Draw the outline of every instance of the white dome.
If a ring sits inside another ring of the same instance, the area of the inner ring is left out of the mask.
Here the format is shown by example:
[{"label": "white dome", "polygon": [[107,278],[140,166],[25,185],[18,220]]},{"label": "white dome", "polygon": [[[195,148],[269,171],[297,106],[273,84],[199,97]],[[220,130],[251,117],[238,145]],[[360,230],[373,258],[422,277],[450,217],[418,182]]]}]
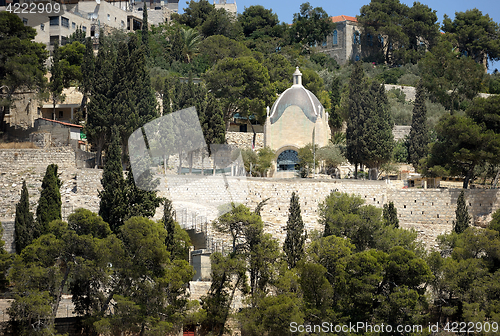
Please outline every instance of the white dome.
[{"label": "white dome", "polygon": [[323,111],[323,107],[320,102],[314,94],[302,86],[301,79],[302,75],[297,67],[294,74],[293,85],[282,93],[275,102],[272,107],[270,113],[270,121],[273,125],[281,116],[287,107],[292,106],[298,106],[304,113],[311,122],[315,123],[317,118],[322,116]]}]

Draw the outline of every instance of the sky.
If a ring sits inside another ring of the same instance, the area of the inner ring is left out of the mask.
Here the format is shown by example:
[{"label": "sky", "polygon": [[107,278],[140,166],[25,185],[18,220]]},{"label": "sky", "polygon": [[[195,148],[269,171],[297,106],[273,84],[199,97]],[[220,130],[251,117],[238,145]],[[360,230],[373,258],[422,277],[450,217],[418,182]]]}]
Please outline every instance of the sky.
[{"label": "sky", "polygon": [[[477,8],[484,14],[488,14],[495,22],[500,23],[500,1],[496,0],[441,0],[437,1],[423,0],[418,1],[436,11],[439,23],[442,22],[444,14],[446,14],[453,19],[456,12],[463,12],[470,9]],[[299,12],[301,4],[308,1],[306,0],[236,0],[238,13],[242,13],[246,7],[254,5],[261,5],[277,14],[280,21],[291,23],[293,19],[293,14]],[[359,15],[361,6],[369,4],[370,0],[323,1],[315,0],[308,0],[313,7],[321,7],[331,16],[343,15],[354,16]],[[489,63],[489,72],[493,71],[497,67],[500,71],[500,61],[493,64]],[[179,0],[179,12],[182,12],[181,8],[186,7],[184,0]],[[414,0],[399,0],[409,6],[413,5]],[[227,0],[228,3],[235,0]],[[208,1],[213,2],[213,0]]]}]

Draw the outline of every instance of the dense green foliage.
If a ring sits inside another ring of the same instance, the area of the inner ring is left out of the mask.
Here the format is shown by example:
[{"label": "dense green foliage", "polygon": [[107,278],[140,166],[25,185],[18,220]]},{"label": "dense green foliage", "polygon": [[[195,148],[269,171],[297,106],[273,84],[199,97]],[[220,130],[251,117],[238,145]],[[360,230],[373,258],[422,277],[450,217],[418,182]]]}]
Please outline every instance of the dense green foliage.
[{"label": "dense green foliage", "polygon": [[[11,328],[16,334],[45,335],[51,332],[63,291],[69,290],[77,313],[84,317],[83,328],[88,332],[108,333],[135,332],[145,329],[166,333],[181,330],[184,318],[190,318],[188,310],[192,305],[185,296],[187,283],[194,274],[187,261],[176,259],[170,260],[164,241],[166,233],[162,225],[141,217],[132,217],[120,228],[118,235],[112,234],[108,224],[99,216],[83,209],[79,209],[67,219],[69,224],[59,220],[51,222],[48,231],[29,245],[16,257],[10,273],[10,280],[15,283],[15,300],[7,312],[11,317]],[[109,307],[114,311],[112,315],[107,314]]]},{"label": "dense green foliage", "polygon": [[383,218],[386,225],[391,225],[395,227],[395,228],[399,228],[399,220],[397,216],[397,210],[395,207],[393,202],[391,200],[391,202],[384,204],[383,211]]},{"label": "dense green foliage", "polygon": [[313,46],[325,40],[327,35],[334,30],[335,24],[329,20],[328,14],[320,7],[313,8],[309,2],[301,4],[299,13],[294,13],[293,25],[292,25],[290,34],[294,42],[299,42],[309,46]]},{"label": "dense green foliage", "polygon": [[34,42],[36,30],[23,24],[22,20],[16,14],[3,11],[0,14],[0,85],[2,94],[0,100],[0,132],[4,131],[4,118],[6,113],[13,103],[13,96],[19,89],[31,89],[37,91],[43,90],[46,84],[45,72],[46,74],[45,62],[48,55],[44,44]]},{"label": "dense green foliage", "polygon": [[439,26],[437,23],[438,18],[434,10],[423,4],[415,2],[411,8],[397,0],[372,0],[369,4],[362,7],[358,19],[364,29],[364,35],[365,45],[371,52],[369,59],[393,65],[409,63],[416,63],[423,55],[426,49],[432,48],[439,36]]},{"label": "dense green foliage", "polygon": [[447,15],[444,16],[443,25],[443,31],[451,35],[450,37],[464,55],[472,58],[477,62],[486,66],[488,60],[500,60],[500,41],[496,38],[492,37],[500,35],[500,26],[492,20],[488,14],[484,15],[477,9],[476,8],[463,12],[456,12],[453,22]]},{"label": "dense green foliage", "polygon": [[360,62],[356,62],[349,84],[349,96],[347,104],[348,117],[347,119],[346,142],[346,157],[351,163],[355,165],[355,175],[357,179],[357,166],[362,163],[371,169],[370,179],[378,179],[378,169],[385,163],[391,160],[394,146],[394,142],[392,132],[393,122],[389,112],[388,102],[384,87],[376,81],[370,83],[366,78]]},{"label": "dense green foliage", "polygon": [[[11,284],[14,301],[8,311],[12,334],[45,335],[54,333],[54,318],[63,294],[70,293],[87,334],[178,334],[184,325],[199,325],[201,334],[222,335],[229,327],[228,319],[235,317],[246,335],[282,335],[292,322],[311,325],[324,321],[422,325],[437,321],[493,322],[499,319],[500,214],[496,211],[488,229],[472,229],[463,191],[458,198],[454,232],[439,238],[440,251],[427,253],[416,239],[417,232],[399,229],[397,210],[391,201],[382,208],[366,205],[360,197],[332,191],[318,207],[319,221],[325,231],[308,233],[312,241],[307,243],[297,195],[292,193],[284,248],[265,230],[260,211],[266,202],[260,203],[254,212],[240,204],[215,221],[215,229],[230,236],[231,247],[212,254],[211,288],[199,306],[189,300],[187,287],[194,270],[188,265],[190,245],[188,234],[176,222],[171,202],[165,199],[163,221],[150,221],[161,200],[154,192],[138,189],[130,171],[124,180],[123,169],[128,167],[127,138],[133,131],[159,116],[154,89],[162,97],[163,115],[195,105],[207,144],[224,143],[226,131],[236,112],[251,126],[266,119],[265,109],[291,84],[291,75],[297,65],[303,73],[303,85],[316,95],[329,113],[329,124],[336,132],[331,145],[316,150],[316,163],[312,144],[299,150],[299,170],[307,177],[314,165],[331,174],[346,158],[357,168],[362,165],[377,169],[393,160],[419,165],[428,176],[463,176],[465,189],[479,172],[494,177],[500,162],[500,98],[473,98],[480,92],[500,93],[499,74],[484,74],[484,61],[499,59],[498,25],[477,10],[458,13],[453,21],[445,17],[440,37],[435,10],[417,2],[410,7],[395,0],[375,0],[363,7],[358,18],[364,29],[355,44],[367,63],[339,65],[316,48],[334,28],[324,11],[304,2],[291,25],[280,23],[276,14],[262,6],[250,6],[237,19],[206,1],[190,1],[183,14],[173,14],[171,23],[154,26],[143,25],[143,30],[132,34],[100,34],[98,56],[94,58],[92,41],[77,31],[68,45],[57,48],[52,69],[53,93],[70,84],[79,85],[88,102],[85,132],[102,167],[101,152],[106,152],[99,214],[79,208],[62,222],[57,167],[50,165],[44,178],[35,227],[30,229],[29,199],[25,184],[16,211],[16,243],[21,243],[13,262],[0,241],[0,288]],[[46,53],[44,47],[31,41],[35,33],[14,15],[0,12],[0,79],[2,87],[2,116],[12,101],[9,95],[20,89],[43,89]],[[242,151],[246,169],[254,175],[265,175],[276,155],[269,148]],[[379,82],[415,86],[420,80],[415,102],[407,102],[401,90],[385,93]],[[393,123],[413,126],[409,139],[394,145],[391,130]],[[244,307],[233,315],[235,296],[242,296]],[[161,145],[171,144],[173,138],[166,134]],[[155,182],[150,175],[141,177],[154,186]],[[345,138],[340,131],[346,121]],[[143,11],[145,23],[149,12]]]}]

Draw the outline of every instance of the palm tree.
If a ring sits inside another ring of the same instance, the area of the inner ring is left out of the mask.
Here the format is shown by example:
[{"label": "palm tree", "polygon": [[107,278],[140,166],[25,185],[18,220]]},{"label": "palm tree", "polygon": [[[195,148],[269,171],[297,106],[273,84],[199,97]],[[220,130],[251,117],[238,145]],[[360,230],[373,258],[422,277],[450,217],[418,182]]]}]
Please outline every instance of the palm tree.
[{"label": "palm tree", "polygon": [[196,55],[198,51],[198,46],[201,40],[201,36],[198,33],[196,29],[190,28],[184,29],[186,28],[181,28],[181,33],[182,39],[184,43],[183,50],[183,54],[185,55],[187,63],[191,62],[192,57]]}]

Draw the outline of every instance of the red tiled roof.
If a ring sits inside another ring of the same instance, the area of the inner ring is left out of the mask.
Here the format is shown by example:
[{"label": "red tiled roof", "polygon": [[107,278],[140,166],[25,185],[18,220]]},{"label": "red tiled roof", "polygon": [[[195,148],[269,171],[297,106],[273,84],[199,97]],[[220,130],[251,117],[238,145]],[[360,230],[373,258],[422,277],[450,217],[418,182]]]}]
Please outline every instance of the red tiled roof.
[{"label": "red tiled roof", "polygon": [[331,17],[332,22],[339,22],[348,21],[357,22],[357,21],[356,17],[349,16],[343,15],[339,15],[341,16],[335,16]]},{"label": "red tiled roof", "polygon": [[40,119],[52,122],[61,124],[66,126],[82,128],[84,127],[82,125],[78,125],[64,122],[59,121],[45,118],[38,118]]}]

